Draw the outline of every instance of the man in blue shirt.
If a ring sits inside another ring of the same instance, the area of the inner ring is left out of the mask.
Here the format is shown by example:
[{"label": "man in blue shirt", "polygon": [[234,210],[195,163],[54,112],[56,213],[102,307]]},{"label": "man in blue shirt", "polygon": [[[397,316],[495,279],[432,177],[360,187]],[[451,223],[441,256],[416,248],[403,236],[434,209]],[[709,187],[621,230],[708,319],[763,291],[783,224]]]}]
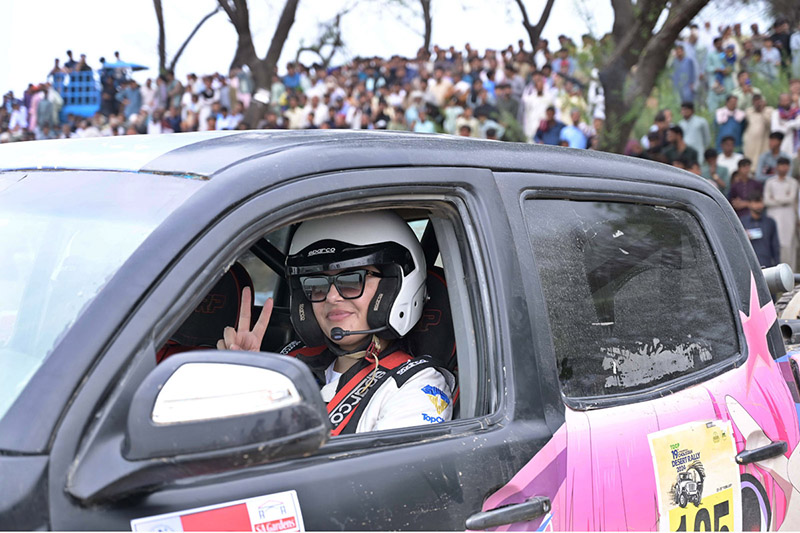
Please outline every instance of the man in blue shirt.
[{"label": "man in blue shirt", "polygon": [[761,267],[771,267],[777,265],[780,260],[780,244],[778,238],[776,222],[764,214],[764,204],[761,192],[755,191],[749,195],[749,212],[742,216],[741,220]]},{"label": "man in blue shirt", "polygon": [[294,91],[298,90],[300,83],[300,74],[296,70],[295,64],[291,62],[287,64],[287,74],[282,77],[282,81],[287,90]]},{"label": "man in blue shirt", "polygon": [[573,109],[571,112],[571,116],[572,124],[564,126],[560,133],[561,144],[572,148],[585,149],[587,148],[587,137],[578,126],[581,121],[581,114],[579,110]]},{"label": "man in blue shirt", "polygon": [[694,62],[686,56],[682,43],[675,46],[675,58],[673,62],[672,81],[680,101],[683,102],[694,102],[695,96],[694,84],[696,75]]},{"label": "man in blue shirt", "polygon": [[138,114],[142,106],[142,95],[137,82],[132,79],[130,79],[122,83],[122,89],[114,96],[124,107],[124,115],[127,120]]},{"label": "man in blue shirt", "polygon": [[717,150],[722,150],[721,145],[722,139],[729,136],[733,138],[735,147],[737,151],[741,151],[743,131],[746,127],[746,117],[745,112],[737,108],[738,98],[733,95],[728,95],[724,106],[716,110],[715,115],[715,123],[717,127]]},{"label": "man in blue shirt", "polygon": [[541,144],[545,144],[557,146],[560,144],[560,134],[565,125],[565,124],[555,119],[555,106],[549,106],[546,110],[546,118],[541,122],[537,131],[534,137],[534,142]]}]

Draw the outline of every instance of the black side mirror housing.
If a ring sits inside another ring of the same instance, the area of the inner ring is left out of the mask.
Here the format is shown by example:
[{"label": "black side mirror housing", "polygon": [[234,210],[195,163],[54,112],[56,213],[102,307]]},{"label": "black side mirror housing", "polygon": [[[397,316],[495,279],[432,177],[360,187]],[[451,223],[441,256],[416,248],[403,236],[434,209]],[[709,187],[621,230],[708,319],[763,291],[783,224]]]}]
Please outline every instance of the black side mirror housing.
[{"label": "black side mirror housing", "polygon": [[312,454],[326,442],[330,434],[327,412],[315,380],[307,366],[291,357],[266,353],[207,350],[175,354],[154,368],[140,384],[133,395],[123,431],[99,437],[77,462],[68,479],[67,492],[86,505],[146,492],[183,479],[215,472],[233,471],[250,466]]}]

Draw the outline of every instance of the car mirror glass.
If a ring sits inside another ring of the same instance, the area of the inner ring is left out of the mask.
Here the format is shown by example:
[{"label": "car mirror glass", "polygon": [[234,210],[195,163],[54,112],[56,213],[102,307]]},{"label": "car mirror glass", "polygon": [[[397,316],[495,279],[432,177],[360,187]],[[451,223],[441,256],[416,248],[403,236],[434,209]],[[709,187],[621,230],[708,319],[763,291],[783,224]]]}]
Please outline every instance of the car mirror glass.
[{"label": "car mirror glass", "polygon": [[159,392],[151,414],[152,423],[159,425],[177,424],[260,413],[276,410],[300,403],[301,399],[296,387],[289,378],[273,370],[228,363],[189,363],[181,366],[170,377]]}]

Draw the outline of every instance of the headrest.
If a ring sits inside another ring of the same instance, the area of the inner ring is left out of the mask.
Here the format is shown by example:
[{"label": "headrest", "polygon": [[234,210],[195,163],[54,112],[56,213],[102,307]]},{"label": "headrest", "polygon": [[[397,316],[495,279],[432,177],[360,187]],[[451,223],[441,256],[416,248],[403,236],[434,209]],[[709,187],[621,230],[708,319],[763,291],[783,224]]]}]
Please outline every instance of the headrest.
[{"label": "headrest", "polygon": [[453,322],[445,276],[442,268],[436,266],[428,268],[426,284],[429,299],[423,308],[422,316],[419,321],[406,337],[411,354],[415,356],[429,356],[451,372],[455,370],[457,366],[455,337],[453,327]]},{"label": "headrest", "polygon": [[236,327],[238,321],[241,302],[242,289],[249,287],[253,295],[253,283],[245,268],[240,263],[234,263],[211,290],[188,318],[172,336],[169,340],[185,346],[202,347],[216,347],[216,343],[222,336],[224,328],[228,326]]}]

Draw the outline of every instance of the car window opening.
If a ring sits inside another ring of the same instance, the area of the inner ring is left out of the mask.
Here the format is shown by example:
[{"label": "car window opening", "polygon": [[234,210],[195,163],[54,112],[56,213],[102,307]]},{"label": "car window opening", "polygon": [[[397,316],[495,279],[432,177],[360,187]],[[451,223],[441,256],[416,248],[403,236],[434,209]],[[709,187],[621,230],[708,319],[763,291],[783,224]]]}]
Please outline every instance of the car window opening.
[{"label": "car window opening", "polygon": [[[371,362],[369,379],[358,381],[359,390],[366,405],[372,397],[384,397],[383,389],[390,389],[387,380],[394,378],[397,394],[404,390],[406,381],[415,388],[405,407],[397,406],[388,412],[403,422],[374,425],[376,430],[441,423],[460,416],[460,392],[458,382],[458,357],[445,270],[434,228],[426,212],[416,209],[414,217],[404,212],[404,226],[420,251],[419,261],[428,265],[423,276],[426,296],[396,315],[402,318],[406,312],[417,312],[418,319],[404,336],[394,340],[389,334],[389,349],[385,343],[376,349],[370,342],[365,358]],[[339,382],[336,392],[325,389],[331,378],[350,379],[349,369],[340,374],[329,361],[331,354],[323,347],[307,346],[293,324],[293,306],[297,323],[298,293],[292,294],[292,283],[287,282],[286,264],[292,262],[291,238],[299,228],[297,224],[275,230],[261,238],[236,260],[184,322],[169,338],[155,356],[158,364],[173,354],[192,350],[217,348],[226,327],[234,327],[238,324],[245,290],[254,296],[251,309],[251,326],[255,326],[265,304],[271,298],[274,305],[259,351],[292,355],[306,362],[317,380],[326,403],[348,386]],[[423,377],[412,383],[414,366],[422,367],[417,373],[434,379],[438,373],[446,377],[427,383]],[[310,263],[319,263],[326,273],[340,271],[314,260],[315,250],[306,250]],[[416,422],[409,423],[411,414],[402,411],[413,410],[417,406]],[[384,271],[380,278],[375,276],[375,283],[384,283],[387,267],[379,267]],[[324,300],[315,304],[304,301],[299,306],[307,308],[314,305],[325,305]],[[377,378],[382,378],[375,391],[366,391]],[[340,434],[354,433],[351,423]],[[409,374],[409,379],[398,379],[397,373]],[[358,432],[364,430],[364,423],[358,421]],[[374,341],[381,338],[381,332],[373,334]],[[326,352],[325,361],[315,359]],[[305,340],[318,339],[306,333]],[[373,300],[372,305],[377,309],[381,305]],[[348,332],[356,335],[364,330]],[[472,390],[469,398],[477,397]],[[393,296],[389,289],[387,300]],[[413,310],[418,304],[421,310]]]}]

